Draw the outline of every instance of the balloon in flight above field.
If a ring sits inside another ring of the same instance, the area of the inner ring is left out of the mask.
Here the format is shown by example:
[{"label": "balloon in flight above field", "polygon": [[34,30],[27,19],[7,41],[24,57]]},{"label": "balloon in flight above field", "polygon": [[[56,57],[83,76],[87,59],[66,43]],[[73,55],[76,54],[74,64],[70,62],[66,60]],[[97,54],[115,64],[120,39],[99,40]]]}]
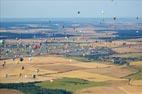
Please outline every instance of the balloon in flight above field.
[{"label": "balloon in flight above field", "polygon": [[21,62],[24,60],[21,56],[20,59]]},{"label": "balloon in flight above field", "polygon": [[76,13],[80,14],[80,11],[79,11]]},{"label": "balloon in flight above field", "polygon": [[40,44],[35,44],[33,47],[33,49],[39,49],[40,48]]},{"label": "balloon in flight above field", "polygon": [[138,20],[139,18],[137,15],[136,19]]},{"label": "balloon in flight above field", "polygon": [[0,40],[0,45],[4,45],[5,43],[5,41],[4,40]]},{"label": "balloon in flight above field", "polygon": [[104,21],[104,11],[102,9],[101,13],[103,21]]},{"label": "balloon in flight above field", "polygon": [[139,33],[138,29],[136,32],[137,33]]},{"label": "balloon in flight above field", "polygon": [[117,19],[115,15],[113,18],[113,20],[116,20]]},{"label": "balloon in flight above field", "polygon": [[63,28],[65,28],[64,24],[62,27]]}]

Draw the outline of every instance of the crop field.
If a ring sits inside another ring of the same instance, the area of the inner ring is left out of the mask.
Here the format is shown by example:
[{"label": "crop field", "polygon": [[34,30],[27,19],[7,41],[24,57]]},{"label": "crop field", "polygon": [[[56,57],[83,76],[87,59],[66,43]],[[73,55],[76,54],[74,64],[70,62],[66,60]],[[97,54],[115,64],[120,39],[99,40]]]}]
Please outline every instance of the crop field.
[{"label": "crop field", "polygon": [[[51,56],[39,56],[33,57],[31,62],[29,62],[28,57],[24,57],[24,61],[21,62],[17,59],[13,60],[9,59],[10,60],[5,60],[6,61],[6,65],[3,69],[1,65],[0,72],[0,88],[1,86],[0,92],[5,92],[5,89],[8,89],[6,94],[8,94],[8,92],[19,92],[29,94],[38,94],[38,92],[37,91],[33,91],[36,87],[39,92],[44,92],[45,94],[49,91],[50,92],[61,92],[61,94],[64,94],[63,92],[67,92],[65,94],[71,94],[69,93],[81,94],[85,94],[87,93],[92,94],[96,93],[97,94],[105,92],[112,92],[116,94],[131,94],[131,92],[133,92],[132,94],[140,94],[142,88],[141,84],[137,84],[137,83],[141,83],[141,73],[137,73],[136,69],[133,69],[126,66],[120,66],[108,63],[101,63],[93,62],[87,61],[89,62],[78,61],[75,59],[64,58],[61,56],[53,56],[49,55]],[[130,66],[136,66],[132,68],[134,68],[137,66],[141,65],[141,61],[137,61],[139,62],[132,62],[131,61]],[[20,86],[22,83],[20,82],[23,82],[23,84],[20,88],[16,87],[18,85]],[[29,86],[29,88],[26,92],[26,86]],[[129,83],[128,78],[132,79]],[[36,78],[33,78],[33,75],[36,75]],[[130,76],[125,78],[126,75],[130,75]],[[24,66],[24,68],[22,71],[22,66]],[[37,73],[37,69],[39,70]],[[15,87],[11,86],[15,85]],[[135,89],[137,89],[136,93]],[[0,62],[4,62],[4,60],[3,61]],[[7,73],[7,78],[6,76]]]}]

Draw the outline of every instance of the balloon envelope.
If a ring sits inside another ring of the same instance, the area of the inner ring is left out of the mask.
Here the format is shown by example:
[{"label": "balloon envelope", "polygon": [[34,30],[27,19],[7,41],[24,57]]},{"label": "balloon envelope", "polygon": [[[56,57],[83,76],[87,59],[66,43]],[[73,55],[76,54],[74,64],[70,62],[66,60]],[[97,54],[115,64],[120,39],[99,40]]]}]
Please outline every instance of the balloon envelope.
[{"label": "balloon envelope", "polygon": [[80,11],[78,11],[78,14],[80,14]]}]

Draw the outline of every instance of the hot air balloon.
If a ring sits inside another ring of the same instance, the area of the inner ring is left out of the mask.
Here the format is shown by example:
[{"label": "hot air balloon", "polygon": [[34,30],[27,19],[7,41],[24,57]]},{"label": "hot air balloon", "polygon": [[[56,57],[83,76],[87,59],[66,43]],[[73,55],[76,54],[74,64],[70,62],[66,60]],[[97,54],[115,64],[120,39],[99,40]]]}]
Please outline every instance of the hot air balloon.
[{"label": "hot air balloon", "polygon": [[50,82],[52,83],[53,81],[51,78]]},{"label": "hot air balloon", "polygon": [[31,64],[32,59],[33,58],[29,57],[29,61]]},{"label": "hot air balloon", "polygon": [[36,77],[36,75],[33,75],[34,80]]},{"label": "hot air balloon", "polygon": [[80,11],[79,11],[76,13],[80,14]]},{"label": "hot air balloon", "polygon": [[34,70],[38,73],[39,73],[39,69]]},{"label": "hot air balloon", "polygon": [[102,9],[101,13],[103,21],[104,21],[104,11]]},{"label": "hot air balloon", "polygon": [[139,18],[137,15],[136,19],[138,20]]},{"label": "hot air balloon", "polygon": [[24,60],[21,56],[20,59],[21,62]]},{"label": "hot air balloon", "polygon": [[20,73],[19,76],[20,78],[22,75],[22,73]]},{"label": "hot air balloon", "polygon": [[24,66],[23,65],[21,69],[24,70]]},{"label": "hot air balloon", "polygon": [[40,48],[40,44],[35,44],[33,47],[33,49],[37,49]]},{"label": "hot air balloon", "polygon": [[5,60],[3,64],[2,63],[3,68],[4,68],[6,64]]},{"label": "hot air balloon", "polygon": [[27,75],[26,75],[23,77],[27,78]]},{"label": "hot air balloon", "polygon": [[4,40],[0,40],[0,46],[3,46],[5,42]]},{"label": "hot air balloon", "polygon": [[116,20],[116,16],[115,17],[114,15],[113,20]]},{"label": "hot air balloon", "polygon": [[64,24],[62,27],[63,28],[65,28]]}]

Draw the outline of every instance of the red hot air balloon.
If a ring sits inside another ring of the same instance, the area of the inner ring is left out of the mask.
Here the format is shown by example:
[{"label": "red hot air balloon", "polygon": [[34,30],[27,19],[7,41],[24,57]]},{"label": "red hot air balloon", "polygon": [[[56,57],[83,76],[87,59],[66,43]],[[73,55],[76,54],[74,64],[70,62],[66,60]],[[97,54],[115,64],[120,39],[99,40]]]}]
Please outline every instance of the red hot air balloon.
[{"label": "red hot air balloon", "polygon": [[33,49],[39,49],[40,48],[40,44],[35,44],[33,47]]}]

